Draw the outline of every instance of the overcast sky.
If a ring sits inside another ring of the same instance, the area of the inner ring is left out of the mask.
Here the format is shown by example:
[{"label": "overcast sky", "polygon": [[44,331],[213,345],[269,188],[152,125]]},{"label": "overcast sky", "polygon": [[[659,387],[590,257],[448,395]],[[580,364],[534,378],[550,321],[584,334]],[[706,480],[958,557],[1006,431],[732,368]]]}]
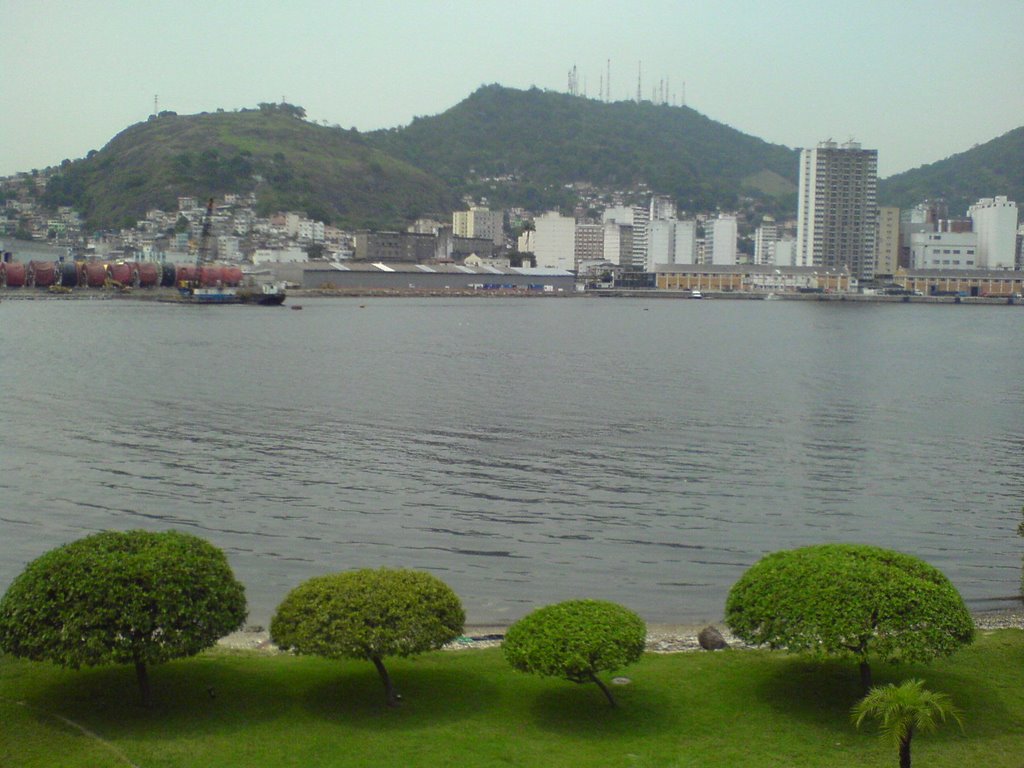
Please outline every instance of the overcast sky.
[{"label": "overcast sky", "polygon": [[204,0],[0,0],[0,175],[44,167],[101,148],[121,130],[148,117],[158,95],[160,109],[186,114],[283,100],[306,107],[309,119],[365,130],[405,125],[414,117],[441,113],[484,84],[566,91],[568,70],[576,64],[580,88],[598,98],[609,58],[613,100],[635,97],[638,62],[642,62],[644,99],[663,78],[676,98],[711,118],[772,142],[800,148],[827,138],[854,139],[879,150],[879,171],[883,177],[961,152],[1024,125],[1024,0],[929,0],[793,0],[789,2],[723,0],[618,2],[561,0],[437,0],[289,0]]}]

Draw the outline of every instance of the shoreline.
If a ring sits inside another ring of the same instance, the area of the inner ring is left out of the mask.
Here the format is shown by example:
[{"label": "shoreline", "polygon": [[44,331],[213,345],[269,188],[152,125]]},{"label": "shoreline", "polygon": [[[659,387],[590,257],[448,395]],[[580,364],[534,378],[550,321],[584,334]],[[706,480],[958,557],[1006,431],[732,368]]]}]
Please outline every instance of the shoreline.
[{"label": "shoreline", "polygon": [[[300,307],[293,300],[316,298],[456,298],[497,299],[515,298],[536,299],[582,299],[615,298],[674,300],[694,300],[689,290],[655,289],[595,289],[579,292],[548,293],[522,290],[499,290],[408,288],[293,288],[287,289],[286,306]],[[990,296],[904,296],[850,293],[813,293],[756,291],[719,291],[703,290],[703,300],[756,301],[772,300],[793,301],[875,303],[905,303],[934,305],[945,304],[1024,306],[1024,301],[1008,295]],[[0,288],[0,300],[28,301],[41,300],[133,300],[183,304],[174,288],[153,287],[119,291],[108,289],[76,289],[66,292],[53,292],[32,288]]]},{"label": "shoreline", "polygon": [[[697,624],[667,624],[653,623],[647,625],[647,641],[645,650],[649,653],[676,653],[697,651],[701,649],[698,639],[699,632],[706,627],[713,627],[719,631],[729,648],[751,648],[730,633],[722,621]],[[463,635],[445,647],[444,651],[454,651],[496,647],[500,646],[508,626],[466,624]],[[268,632],[264,627],[252,626],[226,636],[218,641],[216,648],[232,650],[246,650],[267,653],[282,653],[271,641]],[[1024,607],[972,612],[977,631],[984,632],[1005,629],[1024,629]]]}]

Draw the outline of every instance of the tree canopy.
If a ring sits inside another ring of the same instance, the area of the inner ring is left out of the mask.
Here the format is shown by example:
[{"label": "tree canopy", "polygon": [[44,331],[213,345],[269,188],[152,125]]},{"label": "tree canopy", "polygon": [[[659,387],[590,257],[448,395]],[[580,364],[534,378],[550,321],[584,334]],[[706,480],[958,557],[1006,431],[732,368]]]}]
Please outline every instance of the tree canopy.
[{"label": "tree canopy", "polygon": [[344,658],[365,659],[374,663],[385,687],[386,704],[397,706],[398,696],[382,660],[390,656],[406,657],[439,648],[462,634],[465,614],[459,598],[444,582],[428,573],[405,569],[382,568],[357,570],[311,578],[291,591],[279,606],[270,626],[272,640],[280,647],[301,653],[337,659]]},{"label": "tree canopy", "polygon": [[32,561],[10,586],[0,603],[0,648],[13,655],[37,661],[47,660],[71,668],[103,664],[134,663],[144,703],[150,701],[147,666],[196,654],[242,626],[247,613],[243,586],[236,580],[222,551],[203,539],[177,531],[157,532],[137,530],[100,532],[57,548]]},{"label": "tree canopy", "polygon": [[506,660],[517,670],[541,675],[558,677],[577,683],[593,682],[599,686],[612,706],[616,704],[609,690],[598,677],[598,673],[618,669],[637,661],[643,653],[646,640],[646,625],[640,617],[623,606],[611,602],[595,600],[572,600],[537,609],[513,624],[508,630],[502,646]]},{"label": "tree canopy", "polygon": [[772,553],[751,567],[731,589],[726,602],[726,622],[736,636],[748,643],[802,652],[853,657],[860,662],[864,687],[870,687],[869,653],[888,661],[925,662],[939,656],[949,655],[973,640],[974,622],[955,586],[936,568],[913,556],[868,545],[826,544]]}]

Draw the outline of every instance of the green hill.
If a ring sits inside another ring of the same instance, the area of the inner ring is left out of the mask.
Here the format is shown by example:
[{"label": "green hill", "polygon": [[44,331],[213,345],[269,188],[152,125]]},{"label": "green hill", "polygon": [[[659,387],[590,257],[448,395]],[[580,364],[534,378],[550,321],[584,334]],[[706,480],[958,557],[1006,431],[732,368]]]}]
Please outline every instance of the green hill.
[{"label": "green hill", "polygon": [[47,186],[46,203],[74,205],[94,227],[110,227],[133,223],[152,207],[174,211],[178,195],[218,196],[228,192],[257,192],[259,211],[295,210],[324,221],[352,227],[390,227],[427,212],[447,212],[455,204],[449,189],[433,176],[370,146],[358,132],[320,126],[300,119],[301,108],[288,105],[261,105],[260,109],[181,116],[169,112],[124,130],[101,149],[63,169]]},{"label": "green hill", "polygon": [[[116,227],[137,221],[150,207],[173,210],[180,194],[202,198],[232,192],[256,192],[260,214],[291,209],[345,228],[394,228],[425,214],[443,218],[462,205],[461,197],[487,198],[493,206],[520,206],[537,211],[554,206],[572,207],[578,200],[577,184],[588,184],[597,189],[670,194],[686,212],[737,208],[740,196],[750,196],[776,215],[795,213],[799,151],[746,135],[688,108],[627,101],[609,103],[536,89],[518,90],[490,84],[440,115],[416,118],[408,126],[364,134],[305,122],[300,106],[262,104],[256,109],[185,116],[165,113],[124,130],[99,151],[67,165],[50,179],[44,201],[50,205],[74,205],[93,227]],[[1024,202],[1024,131],[1023,127],[960,155],[881,181],[879,200],[906,208],[928,198],[945,197],[954,216],[979,197],[1003,194]]]},{"label": "green hill", "polygon": [[1024,203],[1024,126],[967,151],[937,162],[893,176],[880,182],[878,199],[884,204],[911,207],[925,200],[941,198],[947,201],[950,216],[964,216],[968,207],[982,197],[1004,195],[1019,203]]},{"label": "green hill", "polygon": [[564,186],[578,181],[615,189],[627,189],[644,182],[651,191],[675,196],[682,208],[692,211],[734,206],[740,192],[763,196],[766,189],[778,197],[795,199],[798,164],[798,152],[749,136],[686,108],[624,101],[607,103],[534,88],[526,91],[494,85],[482,87],[456,106],[437,116],[417,118],[408,127],[367,134],[367,140],[381,149],[436,174],[463,193],[485,195],[498,204],[516,204],[535,209],[565,201]]}]

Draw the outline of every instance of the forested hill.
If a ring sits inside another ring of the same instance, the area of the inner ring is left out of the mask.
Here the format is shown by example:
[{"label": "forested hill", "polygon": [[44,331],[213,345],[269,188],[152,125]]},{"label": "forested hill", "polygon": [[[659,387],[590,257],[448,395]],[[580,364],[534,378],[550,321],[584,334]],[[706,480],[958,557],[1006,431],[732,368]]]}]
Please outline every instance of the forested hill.
[{"label": "forested hill", "polygon": [[261,215],[280,210],[303,211],[312,218],[351,227],[383,227],[410,220],[426,212],[444,213],[457,204],[455,193],[434,176],[372,147],[358,132],[320,126],[304,120],[302,107],[264,104],[259,109],[180,116],[167,112],[124,130],[102,149],[68,165],[47,185],[46,202],[52,205],[73,205],[84,214],[91,226],[107,228],[133,224],[151,208],[175,210],[179,195],[219,196],[229,192],[256,192]]},{"label": "forested hill", "polygon": [[[534,88],[526,91],[492,85],[481,87],[458,105],[437,116],[416,118],[408,127],[369,133],[366,139],[377,147],[433,173],[464,192],[485,194],[502,204],[519,204],[536,210],[551,202],[552,194],[568,183],[581,182],[621,189],[645,182],[652,191],[676,197],[682,208],[693,211],[735,206],[739,193],[767,194],[794,207],[799,153],[737,131],[688,108],[622,101],[609,103]],[[496,185],[488,179],[512,176],[512,180]]]},{"label": "forested hill", "polygon": [[925,200],[941,198],[947,202],[949,214],[954,217],[964,216],[968,207],[980,198],[1004,195],[1019,203],[1024,203],[1024,126],[967,151],[937,162],[890,177],[880,182],[879,199],[883,204],[911,207]]},{"label": "forested hill", "polygon": [[[444,218],[467,198],[487,197],[491,206],[520,206],[537,211],[556,205],[570,207],[578,201],[572,184],[580,182],[611,190],[646,190],[674,197],[684,211],[737,208],[740,196],[751,195],[775,213],[795,214],[799,151],[768,143],[717,122],[689,108],[627,101],[610,103],[537,89],[521,90],[486,85],[440,115],[416,118],[408,127],[365,133],[305,121],[303,108],[285,104],[262,104],[256,109],[182,116],[166,112],[122,131],[102,149],[64,166],[49,182],[44,202],[77,207],[92,228],[120,227],[140,219],[149,208],[174,209],[178,195],[204,197],[256,191],[260,215],[289,209],[346,228],[397,228],[424,214]],[[970,151],[881,182],[879,200],[906,208],[928,198],[945,197],[954,216],[979,197],[1003,194],[1024,202],[1024,131],[1023,127]]]}]

